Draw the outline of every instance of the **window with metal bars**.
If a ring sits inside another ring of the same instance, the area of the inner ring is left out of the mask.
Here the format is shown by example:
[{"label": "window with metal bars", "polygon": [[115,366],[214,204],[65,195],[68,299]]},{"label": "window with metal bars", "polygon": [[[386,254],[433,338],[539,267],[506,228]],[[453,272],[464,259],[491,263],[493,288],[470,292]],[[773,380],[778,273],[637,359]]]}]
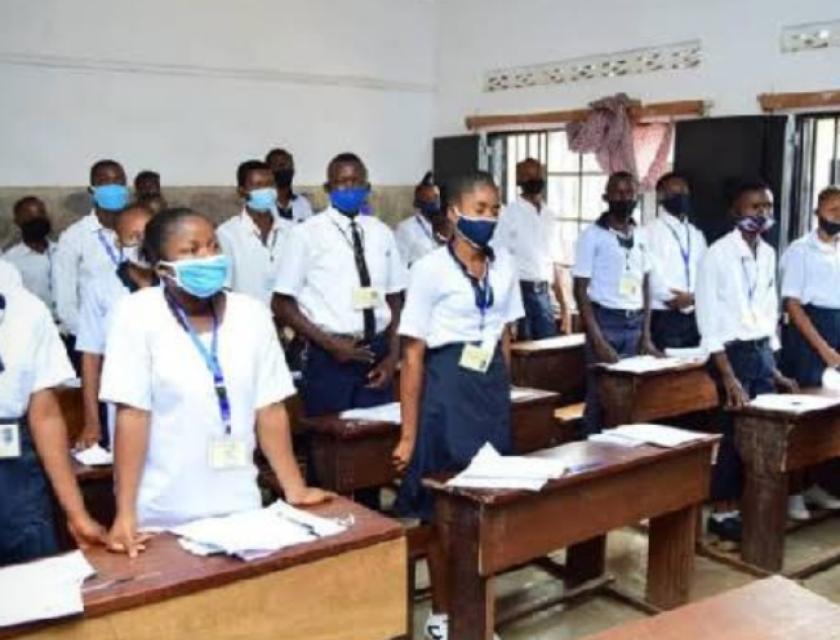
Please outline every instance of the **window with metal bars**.
[{"label": "window with metal bars", "polygon": [[825,187],[840,183],[840,112],[826,114],[811,114],[799,116],[797,120],[797,150],[792,218],[790,228],[791,240],[814,228],[816,220],[812,214],[816,208],[818,195]]}]

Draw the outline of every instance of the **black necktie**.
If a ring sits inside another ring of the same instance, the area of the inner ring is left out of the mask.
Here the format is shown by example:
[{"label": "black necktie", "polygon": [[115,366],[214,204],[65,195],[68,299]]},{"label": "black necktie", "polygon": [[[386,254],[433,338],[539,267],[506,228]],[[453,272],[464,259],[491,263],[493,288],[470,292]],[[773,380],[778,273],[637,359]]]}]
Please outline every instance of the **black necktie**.
[{"label": "black necktie", "polygon": [[[360,231],[357,223],[354,219],[350,222],[353,244],[354,257],[361,287],[371,287],[371,280],[366,261]],[[374,338],[376,331],[374,308],[367,308],[363,310],[364,322],[364,335],[365,341],[369,343]]]}]

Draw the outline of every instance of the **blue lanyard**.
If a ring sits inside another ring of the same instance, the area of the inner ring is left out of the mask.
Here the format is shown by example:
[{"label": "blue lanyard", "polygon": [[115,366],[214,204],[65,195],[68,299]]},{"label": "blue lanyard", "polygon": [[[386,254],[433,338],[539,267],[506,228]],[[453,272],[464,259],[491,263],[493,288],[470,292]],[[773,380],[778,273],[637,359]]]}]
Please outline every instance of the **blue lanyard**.
[{"label": "blue lanyard", "polygon": [[97,236],[101,244],[115,267],[118,267],[122,260],[122,256],[117,254],[114,249],[105,237],[104,230],[100,228],[97,231]]},{"label": "blue lanyard", "polygon": [[231,409],[223,372],[218,357],[218,319],[211,302],[213,321],[211,347],[210,352],[201,341],[183,309],[174,298],[165,293],[169,305],[181,325],[188,334],[193,344],[201,356],[213,377],[214,387],[222,421],[225,431],[225,435],[231,435]]},{"label": "blue lanyard", "polygon": [[423,231],[425,236],[430,240],[434,241],[434,237],[431,230],[427,228],[420,214],[415,214],[416,221],[420,227]]},{"label": "blue lanyard", "polygon": [[687,291],[691,291],[690,266],[691,242],[691,236],[690,229],[686,226],[687,247],[684,250],[678,234],[666,221],[665,225],[674,237],[680,251],[683,261],[686,281]]},{"label": "blue lanyard", "polygon": [[480,314],[480,331],[483,339],[487,310],[494,305],[494,292],[489,280],[491,262],[488,260],[486,267],[484,278],[480,280],[469,273],[466,267],[456,255],[451,242],[447,246],[450,255],[468,280],[474,292],[475,302]]}]

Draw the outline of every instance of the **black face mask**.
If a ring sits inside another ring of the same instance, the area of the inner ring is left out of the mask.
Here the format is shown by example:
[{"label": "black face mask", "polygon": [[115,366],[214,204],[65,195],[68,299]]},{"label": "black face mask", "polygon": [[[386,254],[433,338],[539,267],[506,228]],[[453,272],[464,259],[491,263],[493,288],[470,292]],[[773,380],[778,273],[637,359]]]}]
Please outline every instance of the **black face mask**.
[{"label": "black face mask", "polygon": [[827,220],[821,216],[818,216],[818,224],[820,229],[828,235],[833,237],[840,233],[840,223]]},{"label": "black face mask", "polygon": [[47,238],[51,231],[51,223],[49,219],[44,217],[40,217],[27,221],[21,225],[21,229],[22,237],[25,242],[41,242]]},{"label": "black face mask", "polygon": [[687,215],[691,209],[691,199],[689,195],[680,193],[681,194],[674,194],[662,200],[661,204],[667,212],[675,216]]},{"label": "black face mask", "polygon": [[291,187],[294,175],[294,169],[282,169],[274,172],[275,183],[278,188],[289,188]]},{"label": "black face mask", "polygon": [[545,187],[545,179],[532,179],[519,183],[519,185],[523,194],[534,196],[541,194]]},{"label": "black face mask", "polygon": [[632,215],[637,205],[637,200],[608,200],[608,208],[609,214],[623,221],[629,219]]}]

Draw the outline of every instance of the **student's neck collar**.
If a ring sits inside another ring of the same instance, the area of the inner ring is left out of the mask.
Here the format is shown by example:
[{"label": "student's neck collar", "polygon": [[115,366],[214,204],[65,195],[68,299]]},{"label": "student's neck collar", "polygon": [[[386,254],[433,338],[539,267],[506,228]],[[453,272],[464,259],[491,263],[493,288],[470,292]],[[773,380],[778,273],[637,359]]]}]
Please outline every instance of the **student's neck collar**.
[{"label": "student's neck collar", "polygon": [[688,216],[686,213],[678,214],[674,214],[662,208],[661,211],[661,215],[666,219],[670,218],[676,221],[681,224],[684,224],[688,222]]},{"label": "student's neck collar", "polygon": [[23,244],[33,251],[37,253],[42,254],[46,253],[49,247],[49,240],[45,238],[44,240],[40,241],[32,241],[22,240]]},{"label": "student's neck collar", "polygon": [[757,233],[749,233],[742,230],[738,229],[740,235],[746,245],[754,255],[754,257],[757,253],[758,249],[761,239],[761,234]]},{"label": "student's neck collar", "polygon": [[144,288],[158,284],[159,280],[156,273],[152,268],[144,267],[126,260],[121,266],[124,270],[126,275],[134,284],[139,289]]},{"label": "student's neck collar", "polygon": [[816,228],[816,236],[818,241],[828,246],[835,247],[840,243],[840,235],[834,236],[830,236],[824,231],[820,228]]},{"label": "student's neck collar", "polygon": [[220,292],[206,299],[193,296],[187,293],[176,286],[166,283],[165,288],[166,294],[170,296],[184,311],[189,316],[203,316],[212,315],[214,311],[218,306],[217,300],[224,297],[224,293]]},{"label": "student's neck collar", "polygon": [[95,207],[94,210],[94,214],[101,226],[112,231],[115,225],[117,213],[111,212]]},{"label": "student's neck collar", "polygon": [[295,198],[293,190],[291,186],[287,187],[277,187],[278,200],[284,207],[289,205]]},{"label": "student's neck collar", "polygon": [[632,216],[622,220],[611,214],[607,211],[602,216],[601,220],[604,227],[611,230],[627,235],[631,235],[636,224]]},{"label": "student's neck collar", "polygon": [[542,194],[531,195],[531,194],[520,193],[520,198],[524,201],[530,204],[535,207],[538,212],[542,209],[543,205]]},{"label": "student's neck collar", "polygon": [[456,233],[451,242],[452,251],[455,255],[474,277],[483,277],[486,267],[490,260],[486,252],[471,244]]}]

